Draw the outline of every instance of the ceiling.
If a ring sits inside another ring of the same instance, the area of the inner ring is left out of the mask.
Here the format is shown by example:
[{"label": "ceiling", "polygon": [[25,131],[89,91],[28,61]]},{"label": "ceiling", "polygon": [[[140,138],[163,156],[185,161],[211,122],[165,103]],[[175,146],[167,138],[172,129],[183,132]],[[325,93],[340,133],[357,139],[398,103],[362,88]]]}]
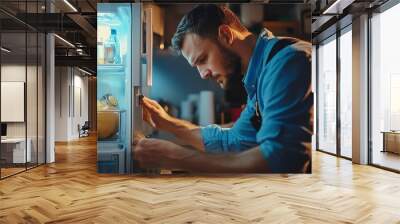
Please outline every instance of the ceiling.
[{"label": "ceiling", "polygon": [[388,0],[313,0],[310,1],[312,8],[312,31],[313,43],[315,44],[335,33],[339,28],[339,30],[351,23],[352,18],[356,17],[364,13],[370,12],[388,2]]},{"label": "ceiling", "polygon": [[[59,38],[55,38],[56,52],[56,65],[72,65],[85,67],[96,72],[96,28],[97,30],[96,6],[98,2],[130,2],[126,0],[47,0],[48,4],[46,6],[46,0],[0,0],[0,19],[2,32],[15,34],[28,31],[49,32],[53,32],[77,47],[72,47]],[[157,2],[166,13],[164,24],[174,24],[174,26],[166,27],[165,39],[169,40],[179,20],[194,4],[181,4],[176,7],[176,1],[168,0],[158,0]],[[311,0],[268,0],[271,10],[265,9],[265,20],[270,15],[279,10],[284,14],[292,14],[284,8],[283,3],[305,3],[314,2]],[[14,52],[23,52],[24,41],[19,38],[12,38],[13,34],[8,34],[6,38],[14,41],[13,48],[23,47]],[[236,1],[230,1],[230,5],[237,3],[249,2],[249,1],[240,0]],[[251,2],[264,3],[267,1],[256,0]],[[28,54],[31,52],[30,47],[34,45],[28,45]],[[224,1],[207,1],[214,2],[220,3]]]},{"label": "ceiling", "polygon": [[25,35],[20,33],[27,32],[28,42],[31,38],[29,32],[37,33],[49,32],[53,32],[63,39],[76,46],[74,47],[59,38],[55,38],[56,65],[70,65],[86,68],[92,72],[96,72],[96,25],[97,21],[96,16],[96,0],[47,0],[47,6],[45,0],[0,0],[0,20],[3,39],[3,46],[12,49],[11,54],[15,56],[20,55],[26,55],[25,48],[29,55],[36,51],[36,47],[32,44],[25,45]]}]

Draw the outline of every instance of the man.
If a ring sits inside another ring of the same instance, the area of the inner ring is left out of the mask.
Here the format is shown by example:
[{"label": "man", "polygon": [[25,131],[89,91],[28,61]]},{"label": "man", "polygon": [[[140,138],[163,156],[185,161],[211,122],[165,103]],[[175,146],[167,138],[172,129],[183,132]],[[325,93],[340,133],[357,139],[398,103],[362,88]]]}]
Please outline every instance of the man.
[{"label": "man", "polygon": [[135,158],[142,167],[152,167],[189,170],[198,172],[235,173],[252,172],[297,173],[310,171],[310,146],[312,131],[313,98],[311,90],[311,44],[292,38],[276,38],[266,30],[258,37],[248,31],[240,22],[237,16],[227,8],[211,5],[199,5],[182,18],[172,39],[172,45],[183,55],[190,65],[197,68],[202,78],[215,80],[223,88],[233,88],[239,84],[244,86],[248,94],[248,98],[246,107],[232,128],[227,129],[214,125],[202,127],[174,118],[167,114],[157,102],[145,97],[142,101],[146,121],[156,128],[169,132],[198,150],[189,149],[164,140],[141,139],[135,148]]}]

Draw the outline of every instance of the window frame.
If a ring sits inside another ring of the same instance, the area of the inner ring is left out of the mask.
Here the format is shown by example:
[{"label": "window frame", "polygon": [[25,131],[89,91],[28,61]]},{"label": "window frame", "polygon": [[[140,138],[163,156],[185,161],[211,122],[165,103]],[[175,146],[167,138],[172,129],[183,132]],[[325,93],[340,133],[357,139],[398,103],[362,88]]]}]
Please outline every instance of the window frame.
[{"label": "window frame", "polygon": [[368,74],[368,131],[368,165],[379,168],[385,170],[397,173],[400,173],[400,169],[396,169],[386,166],[378,164],[373,162],[373,155],[374,151],[373,148],[373,144],[372,115],[373,117],[372,108],[373,107],[372,100],[372,90],[373,92],[372,83],[372,40],[373,42],[372,33],[372,20],[375,14],[381,14],[395,6],[400,5],[400,0],[388,0],[383,4],[377,7],[372,10],[368,11],[368,30],[367,34],[368,42],[368,70],[367,68]]},{"label": "window frame", "polygon": [[[342,155],[341,150],[341,129],[340,106],[341,101],[340,96],[341,67],[340,64],[340,37],[348,32],[352,32],[352,21],[348,22],[350,17],[345,17],[337,22],[344,24],[343,27],[337,27],[336,32],[330,35],[325,38],[318,41],[316,45],[316,79],[316,126],[316,150],[320,152],[326,153],[331,155],[346,159],[351,161],[352,158]],[[334,153],[325,150],[320,148],[319,129],[319,121],[318,117],[319,111],[319,77],[320,79],[319,70],[320,63],[319,48],[322,43],[326,44],[331,41],[336,41],[336,103],[336,152]],[[332,25],[336,26],[337,24]]]}]

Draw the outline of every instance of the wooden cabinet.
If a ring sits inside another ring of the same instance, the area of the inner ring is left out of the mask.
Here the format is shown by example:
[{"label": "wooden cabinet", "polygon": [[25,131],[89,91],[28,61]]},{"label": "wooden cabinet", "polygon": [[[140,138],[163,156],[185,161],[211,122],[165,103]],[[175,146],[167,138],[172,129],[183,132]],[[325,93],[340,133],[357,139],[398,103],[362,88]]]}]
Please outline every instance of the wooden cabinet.
[{"label": "wooden cabinet", "polygon": [[383,134],[383,152],[390,152],[400,154],[400,132],[382,132]]}]

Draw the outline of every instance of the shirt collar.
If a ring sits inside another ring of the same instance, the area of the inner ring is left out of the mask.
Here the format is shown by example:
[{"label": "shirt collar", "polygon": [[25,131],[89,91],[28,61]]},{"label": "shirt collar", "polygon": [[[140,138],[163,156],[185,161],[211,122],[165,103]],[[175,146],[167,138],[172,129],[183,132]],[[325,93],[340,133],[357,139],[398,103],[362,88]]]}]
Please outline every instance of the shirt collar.
[{"label": "shirt collar", "polygon": [[264,60],[265,48],[270,38],[273,37],[272,33],[266,29],[264,29],[257,39],[256,45],[254,49],[248,66],[247,71],[242,81],[243,81],[246,91],[251,99],[254,95],[256,90],[257,82],[259,76],[261,71],[259,70],[262,68]]}]

